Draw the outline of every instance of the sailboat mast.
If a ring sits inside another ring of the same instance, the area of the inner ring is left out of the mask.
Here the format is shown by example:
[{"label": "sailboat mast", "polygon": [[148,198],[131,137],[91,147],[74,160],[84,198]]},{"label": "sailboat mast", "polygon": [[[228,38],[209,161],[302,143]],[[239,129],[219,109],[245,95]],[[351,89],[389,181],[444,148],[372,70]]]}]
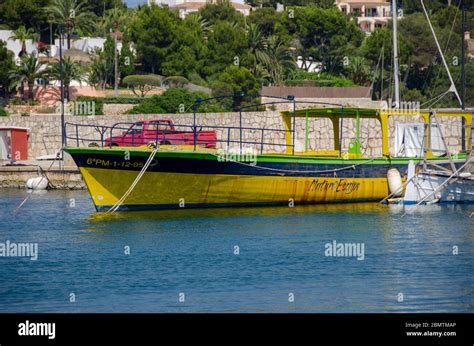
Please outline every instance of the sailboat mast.
[{"label": "sailboat mast", "polygon": [[393,60],[394,66],[394,91],[395,103],[394,108],[399,108],[400,104],[400,99],[399,76],[399,64],[398,49],[397,36],[398,38],[397,29],[397,17],[398,17],[396,0],[392,0],[392,14],[393,32],[392,37],[393,35],[393,54],[394,62]]},{"label": "sailboat mast", "polygon": [[[461,107],[464,112],[465,108],[465,100],[466,96],[465,87],[465,42],[466,20],[466,13],[465,2],[464,0],[460,0],[461,2],[461,96]],[[465,129],[466,123],[464,117],[462,119],[462,151],[466,151],[466,127]]]},{"label": "sailboat mast", "polygon": [[465,110],[465,95],[466,97],[465,90],[465,42],[466,20],[466,13],[465,2],[464,0],[460,0],[461,2],[461,104],[462,110]]}]

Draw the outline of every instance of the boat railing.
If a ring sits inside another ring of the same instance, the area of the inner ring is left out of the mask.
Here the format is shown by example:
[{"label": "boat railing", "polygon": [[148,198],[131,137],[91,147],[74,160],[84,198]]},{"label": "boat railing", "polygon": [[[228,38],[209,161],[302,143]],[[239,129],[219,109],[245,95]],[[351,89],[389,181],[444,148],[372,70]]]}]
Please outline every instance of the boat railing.
[{"label": "boat railing", "polygon": [[[69,122],[65,123],[65,133],[66,145],[95,147],[138,146],[144,145],[156,147],[162,145],[185,145],[192,150],[198,150],[206,148],[243,152],[250,149],[255,152],[263,153],[264,151],[285,152],[288,147],[292,148],[294,144],[286,144],[285,135],[292,130],[263,127],[256,127],[231,125],[227,126],[182,124],[175,123],[171,126],[165,122],[156,121],[138,122],[120,122],[110,126],[73,123]],[[139,129],[140,124],[147,124],[147,129]],[[149,124],[158,125],[153,129],[148,128]]]}]

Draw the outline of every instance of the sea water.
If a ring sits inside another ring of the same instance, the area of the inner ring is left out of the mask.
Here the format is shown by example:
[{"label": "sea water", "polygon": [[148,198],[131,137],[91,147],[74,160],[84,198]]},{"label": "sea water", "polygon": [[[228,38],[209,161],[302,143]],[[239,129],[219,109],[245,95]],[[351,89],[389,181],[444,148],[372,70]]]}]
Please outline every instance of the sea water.
[{"label": "sea water", "polygon": [[[0,312],[474,312],[474,207],[469,205],[389,206],[373,203],[261,208],[182,209],[170,211],[120,212],[110,215],[96,212],[86,191],[45,191],[31,194],[21,208],[15,210],[29,194],[23,190],[0,190],[0,197],[0,250]],[[36,259],[26,253],[36,245]]]}]

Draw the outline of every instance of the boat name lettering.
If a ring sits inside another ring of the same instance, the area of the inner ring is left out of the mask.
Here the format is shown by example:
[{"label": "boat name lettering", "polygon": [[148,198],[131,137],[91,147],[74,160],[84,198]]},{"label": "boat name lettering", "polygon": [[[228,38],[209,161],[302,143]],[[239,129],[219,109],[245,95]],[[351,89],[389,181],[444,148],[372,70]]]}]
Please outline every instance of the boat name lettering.
[{"label": "boat name lettering", "polygon": [[358,191],[359,187],[360,187],[360,183],[353,182],[349,182],[345,179],[341,179],[331,182],[327,179],[313,179],[309,188],[309,191],[328,191],[343,192],[347,194],[354,193],[352,192]]}]

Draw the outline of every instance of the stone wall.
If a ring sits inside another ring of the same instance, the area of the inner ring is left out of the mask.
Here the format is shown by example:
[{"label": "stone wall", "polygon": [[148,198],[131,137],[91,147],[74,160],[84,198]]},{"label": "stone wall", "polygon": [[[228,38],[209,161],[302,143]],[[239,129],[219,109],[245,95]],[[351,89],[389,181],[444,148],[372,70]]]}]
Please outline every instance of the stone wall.
[{"label": "stone wall", "polygon": [[[26,184],[29,179],[42,176],[41,170],[33,166],[3,166],[0,171],[0,188],[25,188]],[[57,169],[52,169],[47,172],[47,177],[51,188],[60,189],[69,189],[73,190],[78,189],[85,189],[85,184],[78,170],[76,169],[67,169],[63,170]]]},{"label": "stone wall", "polygon": [[[49,115],[13,116],[0,118],[0,126],[13,126],[26,127],[30,129],[29,146],[29,158],[33,159],[39,156],[55,153],[61,147],[60,116],[56,114]],[[66,116],[66,122],[82,125],[95,125],[96,127],[77,126],[77,132],[83,140],[79,141],[68,139],[68,145],[75,145],[86,146],[93,142],[100,143],[102,138],[97,130],[102,126],[111,126],[117,123],[123,123],[119,129],[114,130],[113,134],[118,135],[125,130],[135,121],[147,119],[171,119],[177,125],[193,125],[193,114],[166,114],[164,115],[115,115],[93,116]],[[258,143],[262,142],[262,132],[260,128],[268,129],[263,132],[264,143],[263,151],[284,152],[284,128],[279,113],[275,111],[253,112],[242,113],[242,136],[244,140]],[[240,122],[240,113],[209,113],[197,115],[196,123],[204,130],[212,128],[205,126],[217,126],[236,127],[229,129],[215,129],[219,139],[225,141],[229,140],[229,147],[238,147],[237,143],[231,142],[240,140],[240,133],[238,129]],[[309,148],[313,150],[333,149],[333,134],[331,122],[327,119],[309,119]],[[367,156],[377,156],[381,154],[381,131],[380,124],[375,120],[361,119],[361,139],[363,153]],[[451,150],[460,150],[461,123],[460,119],[442,119],[445,125],[443,129]],[[355,137],[355,119],[345,119],[343,129],[343,149],[347,150],[350,140]],[[390,146],[393,154],[393,147],[396,124],[402,122],[423,123],[420,119],[413,117],[392,117],[390,121]],[[297,134],[295,142],[297,152],[304,149],[305,133],[305,118],[299,118],[296,123]],[[76,137],[76,126],[67,126],[67,133],[69,137]],[[226,148],[228,143],[219,143],[218,148]],[[191,131],[190,126],[178,127],[184,130]],[[260,144],[253,144],[254,148],[260,151]],[[110,137],[110,129],[102,137]],[[279,131],[268,131],[270,129]]]}]

